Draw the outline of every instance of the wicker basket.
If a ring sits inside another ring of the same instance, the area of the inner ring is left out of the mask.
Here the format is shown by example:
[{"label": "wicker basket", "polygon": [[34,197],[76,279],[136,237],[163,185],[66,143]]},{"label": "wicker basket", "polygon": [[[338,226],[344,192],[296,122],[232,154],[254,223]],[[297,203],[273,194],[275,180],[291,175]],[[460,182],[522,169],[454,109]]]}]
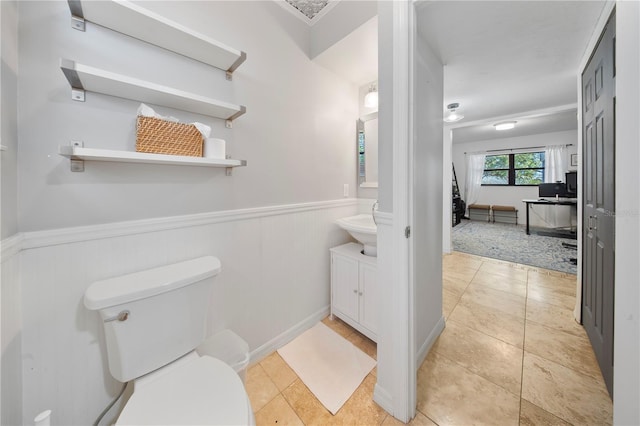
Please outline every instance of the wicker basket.
[{"label": "wicker basket", "polygon": [[187,156],[202,157],[203,145],[203,136],[193,124],[185,124],[166,121],[151,117],[137,116],[136,152]]}]

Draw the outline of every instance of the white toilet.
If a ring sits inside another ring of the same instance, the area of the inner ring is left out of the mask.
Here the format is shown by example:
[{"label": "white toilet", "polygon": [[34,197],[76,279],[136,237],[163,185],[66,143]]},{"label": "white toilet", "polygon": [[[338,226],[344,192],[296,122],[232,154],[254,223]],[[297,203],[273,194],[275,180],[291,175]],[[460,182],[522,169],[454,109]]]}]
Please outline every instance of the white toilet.
[{"label": "white toilet", "polygon": [[194,350],[205,339],[205,320],[214,278],[221,269],[220,261],[212,255],[93,283],[85,292],[84,303],[89,310],[98,310],[104,325],[109,367],[112,376],[123,383],[134,379],[133,393],[115,424],[143,424],[254,425],[255,421],[250,403],[241,379],[231,367],[216,358],[198,355]]}]

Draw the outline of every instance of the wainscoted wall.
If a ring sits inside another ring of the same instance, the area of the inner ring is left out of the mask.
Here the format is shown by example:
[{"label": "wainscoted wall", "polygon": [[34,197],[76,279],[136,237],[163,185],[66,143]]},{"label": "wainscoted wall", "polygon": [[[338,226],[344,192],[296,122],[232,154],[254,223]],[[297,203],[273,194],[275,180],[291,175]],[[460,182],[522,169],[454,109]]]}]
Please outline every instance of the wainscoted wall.
[{"label": "wainscoted wall", "polygon": [[0,251],[1,260],[0,265],[0,280],[1,285],[0,302],[1,328],[0,332],[1,352],[1,386],[0,425],[15,425],[22,424],[21,334],[22,328],[20,282],[20,257],[19,252],[22,239],[20,235],[15,236],[2,240]]},{"label": "wainscoted wall", "polygon": [[[25,425],[44,409],[53,409],[52,424],[91,424],[122,386],[109,376],[102,329],[97,313],[88,311],[83,306],[83,292],[94,281],[204,255],[215,255],[222,261],[222,271],[216,280],[208,324],[210,334],[226,327],[234,330],[249,343],[253,359],[257,360],[292,338],[328,313],[330,285],[329,248],[350,241],[349,235],[334,224],[335,219],[357,213],[360,203],[353,199],[231,211],[37,232],[25,234],[21,255],[23,418]],[[3,275],[3,316],[5,300]],[[3,363],[5,333],[3,327]]]}]

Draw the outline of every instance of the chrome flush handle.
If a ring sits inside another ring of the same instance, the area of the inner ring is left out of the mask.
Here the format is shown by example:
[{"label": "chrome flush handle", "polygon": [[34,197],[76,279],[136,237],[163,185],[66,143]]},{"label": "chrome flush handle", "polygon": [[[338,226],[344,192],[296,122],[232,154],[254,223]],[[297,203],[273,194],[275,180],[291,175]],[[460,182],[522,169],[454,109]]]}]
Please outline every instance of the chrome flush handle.
[{"label": "chrome flush handle", "polygon": [[103,320],[105,323],[108,322],[117,321],[115,320],[122,322],[127,320],[131,312],[127,310],[123,310],[115,316]]}]

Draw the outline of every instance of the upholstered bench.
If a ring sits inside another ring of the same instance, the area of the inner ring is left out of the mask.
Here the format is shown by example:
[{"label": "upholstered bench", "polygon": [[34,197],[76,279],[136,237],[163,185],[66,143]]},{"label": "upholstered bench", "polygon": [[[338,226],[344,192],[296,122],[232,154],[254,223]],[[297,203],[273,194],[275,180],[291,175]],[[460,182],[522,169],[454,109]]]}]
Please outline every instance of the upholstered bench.
[{"label": "upholstered bench", "polygon": [[490,205],[473,204],[468,207],[469,209],[469,218],[472,220],[476,220],[488,222],[490,221]]},{"label": "upholstered bench", "polygon": [[513,224],[517,224],[517,214],[518,210],[513,206],[509,206],[491,205],[492,214],[492,218],[493,222]]}]

